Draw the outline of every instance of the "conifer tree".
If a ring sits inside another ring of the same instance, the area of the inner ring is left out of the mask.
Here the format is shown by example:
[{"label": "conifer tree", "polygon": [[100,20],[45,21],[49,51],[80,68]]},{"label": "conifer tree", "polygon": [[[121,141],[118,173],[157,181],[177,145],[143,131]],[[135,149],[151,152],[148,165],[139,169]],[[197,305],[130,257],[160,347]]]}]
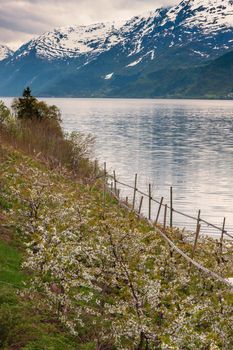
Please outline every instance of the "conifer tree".
[{"label": "conifer tree", "polygon": [[36,120],[40,121],[45,120],[53,120],[57,122],[61,122],[61,115],[59,109],[55,106],[48,106],[45,102],[41,101],[40,101],[31,94],[31,91],[29,87],[26,87],[23,92],[23,96],[19,98],[14,100],[12,107],[14,111],[17,118],[21,120]]},{"label": "conifer tree", "polygon": [[31,119],[39,119],[39,115],[36,106],[36,99],[33,95],[32,97],[31,91],[29,87],[28,87],[24,89],[22,97],[14,100],[12,107],[17,117],[17,118],[26,120]]}]

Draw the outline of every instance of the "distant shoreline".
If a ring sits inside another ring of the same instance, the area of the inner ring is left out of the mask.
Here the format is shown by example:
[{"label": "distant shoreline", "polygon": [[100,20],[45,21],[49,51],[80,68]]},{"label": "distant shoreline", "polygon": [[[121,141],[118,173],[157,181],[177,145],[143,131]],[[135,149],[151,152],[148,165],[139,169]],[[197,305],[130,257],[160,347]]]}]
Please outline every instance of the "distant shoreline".
[{"label": "distant shoreline", "polygon": [[[55,96],[49,95],[51,96],[44,96],[36,95],[34,96],[40,99],[90,99],[95,100],[99,99],[108,100],[165,100],[163,101],[170,100],[177,100],[204,101],[233,101],[233,97],[231,98],[215,97],[217,98],[201,97],[118,97],[114,97],[94,96],[96,97],[89,96],[91,97],[83,96]],[[0,96],[0,99],[10,98],[12,99],[20,97],[20,95],[18,96]]]}]

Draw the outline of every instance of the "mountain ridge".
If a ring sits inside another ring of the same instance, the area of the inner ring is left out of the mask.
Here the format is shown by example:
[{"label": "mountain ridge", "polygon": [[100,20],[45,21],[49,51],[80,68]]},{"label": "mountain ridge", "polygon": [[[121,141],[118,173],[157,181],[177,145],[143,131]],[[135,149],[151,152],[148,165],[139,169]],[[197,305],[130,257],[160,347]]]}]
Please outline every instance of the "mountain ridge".
[{"label": "mountain ridge", "polygon": [[22,46],[13,55],[0,64],[0,94],[18,95],[26,85],[30,85],[35,94],[49,96],[78,96],[83,97],[114,96],[114,91],[124,90],[128,84],[153,72],[163,71],[173,66],[178,68],[199,66],[217,58],[232,50],[233,36],[233,0],[183,0],[180,4],[173,7],[162,8],[134,17],[123,23],[100,23],[87,26],[72,26],[61,28],[45,33]]},{"label": "mountain ridge", "polygon": [[2,61],[9,58],[9,57],[13,56],[14,53],[13,50],[11,50],[8,46],[1,44],[0,45],[0,61]]}]

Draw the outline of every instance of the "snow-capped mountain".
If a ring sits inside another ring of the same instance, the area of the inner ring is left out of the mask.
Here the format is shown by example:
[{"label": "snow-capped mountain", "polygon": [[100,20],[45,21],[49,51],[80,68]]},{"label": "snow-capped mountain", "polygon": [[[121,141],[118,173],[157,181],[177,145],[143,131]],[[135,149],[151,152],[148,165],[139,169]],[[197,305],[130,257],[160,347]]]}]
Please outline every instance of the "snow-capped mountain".
[{"label": "snow-capped mountain", "polygon": [[[199,34],[207,35],[208,39],[222,32],[231,33],[233,26],[233,0],[184,0],[179,5],[169,9],[161,9],[146,13],[144,15],[135,17],[125,23],[121,22],[117,23],[102,23],[86,26],[75,26],[64,28],[58,28],[53,31],[46,33],[31,41],[18,50],[15,55],[16,59],[28,55],[32,52],[36,52],[37,57],[51,60],[77,58],[82,55],[91,56],[98,55],[111,49],[116,45],[122,45],[130,56],[143,51],[146,40],[151,39],[150,45],[151,51],[145,52],[154,58],[156,53],[156,41],[162,37],[165,42],[169,43],[169,47],[176,45],[182,46],[187,44],[187,37],[190,41]],[[232,38],[228,39],[227,36],[223,42],[216,43],[215,49],[231,47]],[[186,36],[186,41],[182,42],[182,36]]]},{"label": "snow-capped mountain", "polygon": [[19,59],[20,57],[29,55],[33,51],[35,52],[38,58],[52,60],[72,58],[76,58],[84,54],[87,55],[87,54],[91,55],[95,53],[99,54],[104,51],[109,49],[119,41],[119,34],[118,27],[121,23],[117,27],[117,23],[99,23],[94,25],[84,26],[73,26],[61,28],[57,28],[51,32],[45,33],[22,47],[15,55],[14,59]]},{"label": "snow-capped mountain", "polygon": [[[113,23],[102,23],[86,26],[74,26],[66,28],[59,28],[38,37],[25,44],[10,57],[0,67],[1,80],[0,87],[0,94],[19,94],[25,85],[30,85],[37,94],[49,95],[94,96],[119,95],[129,85],[135,84],[137,80],[156,72],[172,67],[176,68],[196,66],[217,58],[233,49],[233,0],[183,0],[180,4],[171,8],[158,9],[133,18],[125,22]],[[11,90],[13,85],[16,90]]]},{"label": "snow-capped mountain", "polygon": [[4,45],[0,45],[0,61],[1,61],[10,57],[13,55],[13,51],[11,49]]},{"label": "snow-capped mountain", "polygon": [[198,56],[201,60],[216,56],[233,47],[233,0],[184,0],[177,6],[167,9],[163,9],[152,12],[147,16],[136,17],[130,21],[122,28],[125,33],[126,30],[134,34],[132,39],[129,44],[131,51],[128,55],[141,53],[138,63],[142,62],[149,54],[152,60],[165,49],[174,48],[185,48],[189,49],[189,56]]},{"label": "snow-capped mountain", "polygon": [[199,27],[205,34],[207,34],[220,31],[224,28],[233,28],[233,4],[232,0],[193,0],[189,1],[185,0],[180,3],[180,5],[170,10],[167,17],[174,22],[179,21],[179,18],[181,18],[181,22],[185,28],[190,29]]}]

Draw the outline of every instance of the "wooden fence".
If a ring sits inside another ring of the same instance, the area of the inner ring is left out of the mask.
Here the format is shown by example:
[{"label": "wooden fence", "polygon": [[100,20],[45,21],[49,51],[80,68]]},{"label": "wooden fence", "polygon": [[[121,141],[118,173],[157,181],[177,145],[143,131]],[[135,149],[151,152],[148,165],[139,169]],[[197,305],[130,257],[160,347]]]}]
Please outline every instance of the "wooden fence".
[{"label": "wooden fence", "polygon": [[[188,219],[189,219],[195,223],[196,229],[200,224],[200,234],[201,232],[201,225],[204,224],[214,229],[218,234],[218,239],[222,242],[225,236],[225,238],[233,239],[233,235],[227,232],[225,228],[226,222],[226,217],[223,218],[223,222],[221,227],[214,224],[208,221],[201,217],[201,212],[200,208],[196,217],[185,213],[178,210],[174,207],[173,194],[173,187],[170,187],[170,194],[169,203],[165,203],[164,197],[157,199],[152,196],[151,184],[148,185],[148,193],[143,191],[138,188],[138,177],[135,173],[134,181],[134,185],[127,184],[117,179],[116,173],[114,170],[113,175],[108,174],[108,177],[110,185],[110,189],[120,198],[120,192],[121,190],[118,185],[128,188],[132,191],[132,208],[139,213],[143,212],[142,211],[142,206],[146,199],[148,202],[148,212],[146,216],[150,221],[152,218],[152,203],[157,203],[158,207],[157,211],[154,216],[155,218],[155,225],[159,222],[167,225],[167,220],[169,216],[169,226],[172,228],[174,225],[174,214],[176,214]],[[140,195],[139,206],[137,211],[136,207],[136,199],[137,195]],[[125,202],[128,203],[130,198],[128,196],[120,199],[125,199]],[[162,212],[162,208],[164,208],[163,218],[161,218]]]},{"label": "wooden fence", "polygon": [[[201,218],[201,210],[198,211],[197,217],[192,216],[176,210],[173,204],[173,188],[170,186],[170,197],[169,204],[165,203],[163,197],[159,200],[153,198],[151,190],[151,184],[148,185],[148,193],[141,191],[138,187],[138,176],[135,174],[133,186],[118,180],[114,170],[113,175],[107,174],[106,163],[104,165],[104,176],[108,186],[104,186],[104,205],[105,207],[106,190],[119,202],[119,204],[128,210],[133,211],[141,218],[147,220],[148,224],[152,227],[166,240],[170,247],[183,257],[190,264],[207,275],[220,282],[228,286],[233,292],[233,285],[231,281],[224,278],[215,272],[208,269],[196,261],[194,257],[198,241],[201,231],[201,223],[204,223],[216,229],[219,233],[219,239],[220,253],[222,256],[224,238],[225,236],[233,240],[233,235],[229,234],[225,229],[225,223],[226,219],[224,217],[222,227],[219,227]],[[195,221],[196,227],[191,257],[181,250],[166,234],[167,224],[167,216],[168,210],[170,214],[169,227],[173,229],[173,218],[174,212]],[[132,191],[132,203],[129,203],[129,197],[123,198],[120,197],[120,190],[117,185],[125,186]],[[158,203],[158,208],[155,219],[153,222],[151,207],[152,202]],[[148,201],[148,213],[146,216],[141,214],[143,202],[146,200]],[[136,198],[137,194],[140,194],[140,199],[138,208],[136,208]],[[158,226],[159,218],[163,219]],[[162,218],[161,211],[164,207],[163,216]]]}]

